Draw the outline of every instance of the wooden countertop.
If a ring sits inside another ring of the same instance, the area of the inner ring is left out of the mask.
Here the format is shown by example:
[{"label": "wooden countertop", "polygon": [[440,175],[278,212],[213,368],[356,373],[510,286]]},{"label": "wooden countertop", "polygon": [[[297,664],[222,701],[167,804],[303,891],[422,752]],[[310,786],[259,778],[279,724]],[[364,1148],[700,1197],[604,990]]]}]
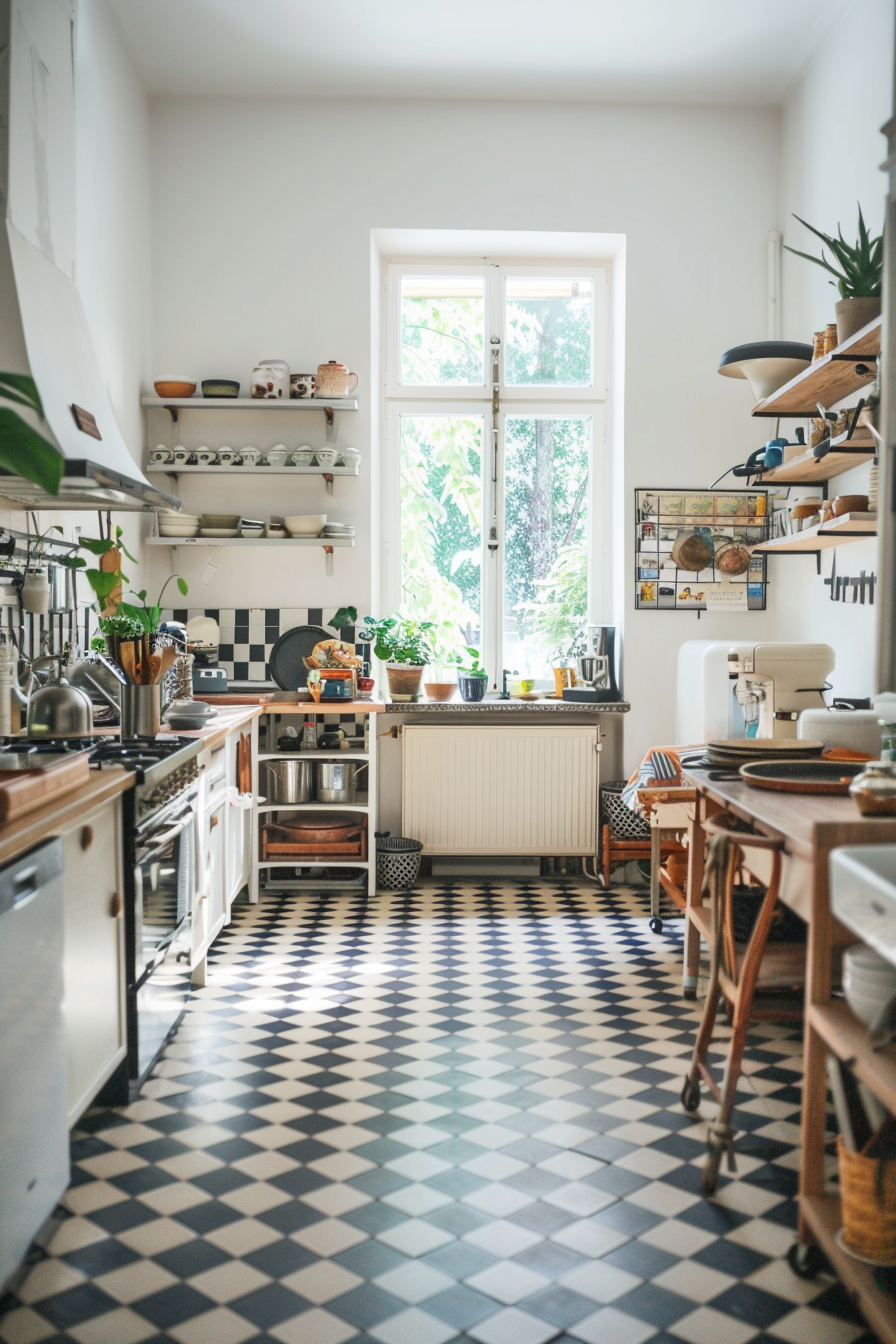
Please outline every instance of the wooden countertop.
[{"label": "wooden countertop", "polygon": [[119,795],[133,786],[134,774],[122,767],[112,766],[99,771],[92,771],[87,782],[79,788],[12,822],[0,826],[0,865],[7,863],[43,840],[67,830],[95,806]]},{"label": "wooden countertop", "polygon": [[786,842],[788,851],[811,858],[818,849],[828,850],[840,845],[896,842],[896,819],[863,817],[851,798],[793,794],[758,789],[740,780],[710,779],[715,770],[693,769],[683,772],[683,780],[696,787],[743,820],[759,824],[765,833],[777,835]]},{"label": "wooden countertop", "polygon": [[207,726],[200,729],[179,729],[163,724],[161,736],[197,737],[202,739],[204,746],[212,750],[223,744],[229,734],[249,724],[255,718],[266,711],[267,706],[261,705],[227,707],[222,705],[217,705],[218,713]]}]

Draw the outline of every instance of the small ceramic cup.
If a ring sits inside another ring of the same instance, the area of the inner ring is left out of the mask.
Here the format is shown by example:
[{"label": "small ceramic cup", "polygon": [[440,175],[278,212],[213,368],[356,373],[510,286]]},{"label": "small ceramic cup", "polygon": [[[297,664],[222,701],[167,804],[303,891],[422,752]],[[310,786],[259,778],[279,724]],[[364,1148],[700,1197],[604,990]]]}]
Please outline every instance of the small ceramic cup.
[{"label": "small ceramic cup", "polygon": [[241,450],[240,454],[243,465],[250,466],[256,466],[261,455],[259,450],[253,447],[248,447]]},{"label": "small ceramic cup", "polygon": [[216,451],[203,447],[196,450],[196,457],[198,465],[208,466],[214,464],[216,457]]},{"label": "small ceramic cup", "polygon": [[158,445],[150,454],[150,460],[154,463],[165,463],[170,461],[172,456],[171,451],[162,445]]},{"label": "small ceramic cup", "polygon": [[217,456],[219,464],[223,466],[230,466],[234,464],[238,454],[230,447],[223,447],[218,450]]},{"label": "small ceramic cup", "polygon": [[314,457],[314,452],[312,448],[306,445],[301,447],[293,453],[291,459],[294,465],[299,466],[307,466],[312,464]]},{"label": "small ceramic cup", "polygon": [[290,397],[294,399],[309,398],[314,396],[316,389],[316,375],[296,373],[290,375]]},{"label": "small ceramic cup", "polygon": [[317,450],[316,455],[317,466],[326,467],[330,467],[335,466],[339,455],[337,450],[326,448]]},{"label": "small ceramic cup", "polygon": [[190,455],[189,450],[177,444],[174,449],[172,455],[173,462],[177,465],[187,465]]},{"label": "small ceramic cup", "polygon": [[285,445],[279,444],[267,452],[267,457],[269,465],[276,468],[282,467],[286,462],[288,454]]}]

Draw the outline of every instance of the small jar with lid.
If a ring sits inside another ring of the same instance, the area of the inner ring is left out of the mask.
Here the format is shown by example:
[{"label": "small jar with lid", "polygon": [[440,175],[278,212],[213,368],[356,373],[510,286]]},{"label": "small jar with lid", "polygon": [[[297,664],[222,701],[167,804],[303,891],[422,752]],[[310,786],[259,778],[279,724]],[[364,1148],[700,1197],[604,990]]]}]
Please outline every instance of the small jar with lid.
[{"label": "small jar with lid", "polygon": [[813,332],[813,350],[812,361],[814,362],[823,357],[824,353],[825,334],[824,330]]},{"label": "small jar with lid", "polygon": [[826,326],[824,334],[823,345],[823,354],[826,355],[835,349],[838,343],[837,328],[836,323],[831,323]]},{"label": "small jar with lid", "polygon": [[888,760],[868,761],[861,773],[854,778],[849,787],[849,791],[863,816],[896,816],[896,762]]}]

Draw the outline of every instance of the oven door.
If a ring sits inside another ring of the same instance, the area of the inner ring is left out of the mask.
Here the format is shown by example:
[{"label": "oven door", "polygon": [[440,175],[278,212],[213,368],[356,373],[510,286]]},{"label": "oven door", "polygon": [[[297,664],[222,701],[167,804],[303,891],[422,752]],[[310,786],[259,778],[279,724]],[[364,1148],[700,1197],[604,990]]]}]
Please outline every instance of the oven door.
[{"label": "oven door", "polygon": [[162,961],[175,936],[189,925],[195,892],[195,846],[196,824],[195,797],[183,798],[139,831],[135,839],[134,892],[135,944],[134,984],[138,985]]}]

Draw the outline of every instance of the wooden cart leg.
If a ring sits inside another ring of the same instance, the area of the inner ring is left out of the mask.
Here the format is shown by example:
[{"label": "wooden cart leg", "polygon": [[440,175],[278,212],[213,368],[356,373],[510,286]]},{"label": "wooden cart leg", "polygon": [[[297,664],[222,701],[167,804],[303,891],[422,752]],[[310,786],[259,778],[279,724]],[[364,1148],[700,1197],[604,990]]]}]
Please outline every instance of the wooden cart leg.
[{"label": "wooden cart leg", "polygon": [[700,934],[695,924],[688,916],[689,907],[702,905],[702,890],[704,870],[704,857],[705,837],[699,818],[702,804],[698,802],[697,818],[689,827],[688,871],[686,900],[682,992],[685,999],[695,1000],[697,996],[700,954]]},{"label": "wooden cart leg", "polygon": [[802,1209],[802,1200],[823,1195],[825,1184],[825,1148],[827,1080],[825,1043],[809,1020],[809,1005],[829,1002],[831,995],[831,952],[833,923],[829,903],[827,853],[818,853],[814,866],[811,917],[808,926],[807,967],[801,1129],[801,1144],[799,1238],[805,1244],[813,1240],[805,1221]]},{"label": "wooden cart leg", "polygon": [[662,833],[659,825],[654,820],[651,825],[650,882],[650,930],[655,933],[662,933],[663,925],[660,915],[660,880],[659,873],[662,860]]}]

